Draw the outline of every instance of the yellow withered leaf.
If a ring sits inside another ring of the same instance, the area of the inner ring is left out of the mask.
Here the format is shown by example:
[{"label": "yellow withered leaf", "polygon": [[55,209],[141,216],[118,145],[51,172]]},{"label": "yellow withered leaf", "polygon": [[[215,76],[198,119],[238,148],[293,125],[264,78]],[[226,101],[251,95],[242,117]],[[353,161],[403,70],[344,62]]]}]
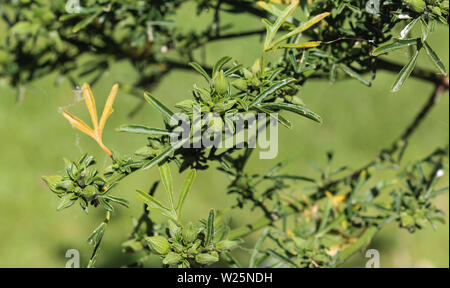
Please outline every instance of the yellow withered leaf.
[{"label": "yellow withered leaf", "polygon": [[69,121],[71,125],[80,131],[91,137],[95,139],[95,132],[85,123],[80,119],[68,112],[69,111],[64,110],[62,113],[65,118]]},{"label": "yellow withered leaf", "polygon": [[102,134],[108,118],[114,112],[112,107],[116,97],[118,90],[118,84],[114,85],[107,100],[101,117],[100,122],[98,122],[97,110],[96,109],[95,99],[88,83],[83,84],[83,94],[85,99],[85,103],[89,111],[93,125],[93,129],[80,119],[68,112],[69,111],[64,110],[62,114],[68,120],[71,125],[87,135],[94,139],[105,152],[112,158],[112,153],[103,143],[102,138]]},{"label": "yellow withered leaf", "polygon": [[114,112],[113,107],[112,107],[116,97],[118,91],[119,85],[115,84],[112,88],[110,93],[108,97],[100,120],[99,129],[101,135],[106,124],[106,122],[110,115]]},{"label": "yellow withered leaf", "polygon": [[89,111],[94,128],[94,130],[96,130],[98,126],[98,119],[96,107],[95,99],[91,90],[89,84],[85,83],[82,88],[85,101],[87,107]]}]

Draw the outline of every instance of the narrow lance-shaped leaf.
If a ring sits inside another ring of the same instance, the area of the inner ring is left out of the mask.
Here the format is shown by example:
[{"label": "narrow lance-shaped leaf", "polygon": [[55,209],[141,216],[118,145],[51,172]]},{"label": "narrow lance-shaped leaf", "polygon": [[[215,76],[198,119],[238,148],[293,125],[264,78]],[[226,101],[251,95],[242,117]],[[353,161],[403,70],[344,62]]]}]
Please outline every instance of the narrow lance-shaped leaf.
[{"label": "narrow lance-shaped leaf", "polygon": [[405,27],[400,33],[400,39],[404,39],[416,24],[419,21],[420,17],[418,17],[412,21],[406,26]]},{"label": "narrow lance-shaped leaf", "polygon": [[211,242],[213,238],[214,232],[214,211],[212,208],[209,213],[209,215],[207,223],[207,233],[206,237],[205,246],[209,245]]},{"label": "narrow lance-shaped leaf", "polygon": [[258,239],[253,249],[249,264],[250,269],[251,268],[255,268],[258,252],[264,241],[268,235],[270,229],[266,228]]},{"label": "narrow lance-shaped leaf", "polygon": [[447,73],[446,67],[445,66],[443,62],[440,58],[431,47],[426,40],[425,42],[423,42],[425,50],[427,54],[434,64],[441,74],[446,75]]},{"label": "narrow lance-shaped leaf", "polygon": [[182,208],[191,189],[196,176],[196,170],[192,169],[188,174],[182,186],[178,200],[177,206],[176,207],[176,211],[178,215],[179,218],[181,213]]},{"label": "narrow lance-shaped leaf", "polygon": [[273,45],[275,45],[292,37],[307,30],[330,15],[329,11],[315,16],[307,21],[301,24],[301,25],[290,32],[282,36],[273,43]]},{"label": "narrow lance-shaped leaf", "polygon": [[407,79],[408,79],[415,67],[419,53],[419,50],[416,50],[413,56],[409,61],[403,68],[398,75],[395,82],[394,83],[391,90],[393,92],[397,92],[403,85]]},{"label": "narrow lance-shaped leaf", "polygon": [[297,267],[297,265],[291,260],[287,257],[280,253],[272,249],[267,249],[266,251],[272,256],[285,263],[293,267]]},{"label": "narrow lance-shaped leaf", "polygon": [[170,209],[166,207],[160,202],[155,198],[147,193],[141,190],[137,190],[136,193],[137,197],[142,201],[148,205],[151,206],[151,204],[153,204],[157,206],[159,208],[166,211],[169,211]]},{"label": "narrow lance-shaped leaf", "polygon": [[267,35],[265,45],[264,44],[265,49],[269,49],[271,45],[271,43],[277,32],[283,23],[292,15],[299,3],[299,1],[298,0],[294,0],[282,13],[273,24],[269,22],[265,21],[267,31]]},{"label": "narrow lance-shaped leaf", "polygon": [[71,206],[75,203],[75,201],[72,194],[66,194],[66,195],[62,197],[58,206],[57,205],[57,210],[59,211],[70,207]]},{"label": "narrow lance-shaped leaf", "polygon": [[83,29],[96,19],[102,12],[102,10],[100,10],[93,14],[88,16],[79,22],[73,27],[72,32],[75,33],[76,33]]},{"label": "narrow lance-shaped leaf", "polygon": [[171,146],[164,151],[162,153],[150,160],[145,163],[144,164],[142,169],[144,170],[149,169],[153,167],[163,161],[168,157],[176,150],[182,146],[182,145],[188,141],[190,141],[190,137],[185,139],[181,140],[174,145]]},{"label": "narrow lance-shaped leaf", "polygon": [[252,107],[262,102],[264,99],[278,90],[294,82],[296,80],[294,79],[285,79],[280,81],[279,81],[269,87],[265,90],[250,103],[249,107]]},{"label": "narrow lance-shaped leaf", "polygon": [[174,114],[173,112],[149,93],[145,91],[144,96],[145,100],[152,105],[163,114],[163,116],[167,118],[168,119],[170,119]]},{"label": "narrow lance-shaped leaf", "polygon": [[363,78],[362,75],[361,75],[352,69],[348,67],[345,65],[339,65],[339,68],[343,71],[348,75],[351,77],[356,79],[365,85],[369,87],[371,86],[371,82]]},{"label": "narrow lance-shaped leaf", "polygon": [[292,128],[292,124],[288,119],[284,118],[281,114],[277,114],[275,118],[274,116],[274,112],[268,109],[266,109],[259,105],[258,105],[254,107],[256,110],[266,114],[270,116],[271,118],[276,120],[281,124],[287,128],[290,129]]},{"label": "narrow lance-shaped leaf", "polygon": [[314,41],[309,41],[311,42],[295,43],[288,43],[276,45],[272,48],[270,49],[275,49],[279,48],[284,49],[300,49],[311,48],[315,47],[320,46],[320,42]]},{"label": "narrow lance-shaped leaf", "polygon": [[116,129],[119,132],[123,132],[139,134],[148,135],[166,135],[170,136],[174,134],[173,133],[167,130],[156,128],[149,127],[142,125],[123,125]]},{"label": "narrow lance-shaped leaf", "polygon": [[211,78],[205,70],[198,63],[194,62],[190,62],[189,65],[192,67],[204,77],[208,82],[209,83],[211,83],[212,79]]},{"label": "narrow lance-shaped leaf", "polygon": [[226,56],[222,58],[214,65],[213,70],[213,76],[215,76],[217,72],[221,70],[225,64],[231,60],[232,58],[228,56]]},{"label": "narrow lance-shaped leaf", "polygon": [[308,109],[305,108],[294,104],[284,103],[264,103],[259,106],[261,107],[271,109],[276,109],[289,111],[297,114],[320,123],[322,123],[322,121],[321,117],[317,114]]},{"label": "narrow lance-shaped leaf", "polygon": [[168,164],[169,163],[165,163],[159,167],[161,180],[169,197],[169,200],[173,209],[175,206],[173,198],[173,181],[171,172],[170,167]]},{"label": "narrow lance-shaped leaf", "polygon": [[418,42],[420,39],[416,38],[415,39],[411,39],[399,40],[395,39],[393,42],[389,43],[383,44],[374,49],[371,53],[372,56],[377,56],[390,52],[400,49],[415,45],[417,46]]}]

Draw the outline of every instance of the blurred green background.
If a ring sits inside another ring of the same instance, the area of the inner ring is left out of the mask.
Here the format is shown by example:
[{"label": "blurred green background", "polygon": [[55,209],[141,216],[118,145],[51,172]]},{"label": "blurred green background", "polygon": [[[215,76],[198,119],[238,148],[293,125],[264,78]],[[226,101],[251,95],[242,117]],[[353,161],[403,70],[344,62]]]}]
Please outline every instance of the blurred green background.
[{"label": "blurred green background", "polygon": [[[107,157],[92,140],[73,129],[60,114],[61,108],[65,108],[87,120],[88,115],[81,98],[65,80],[60,86],[55,85],[56,74],[27,85],[23,101],[16,104],[16,91],[0,81],[0,267],[64,267],[67,260],[64,255],[68,249],[79,249],[83,266],[87,264],[91,251],[86,239],[102,219],[103,215],[92,210],[87,216],[77,206],[57,213],[58,199],[47,188],[41,179],[43,175],[57,174],[63,170],[63,157],[76,160],[84,152],[94,153],[101,167],[109,164]],[[325,164],[325,151],[335,151],[335,166],[351,163],[351,168],[357,168],[372,159],[382,147],[390,144],[402,131],[424,104],[434,87],[428,83],[411,78],[399,93],[393,94],[388,91],[396,75],[388,73],[379,73],[372,88],[368,88],[355,81],[349,80],[330,85],[327,81],[307,82],[301,94],[308,107],[325,118],[321,125],[293,116],[294,129],[280,128],[279,155],[276,160],[259,160],[254,156],[248,169],[255,173],[266,170],[280,160],[292,159],[287,169],[306,176],[315,174],[308,161]],[[440,224],[437,232],[430,228],[411,234],[392,225],[378,234],[370,247],[380,250],[382,267],[449,267],[449,225]],[[132,256],[122,254],[119,247],[131,230],[131,217],[140,215],[142,207],[133,192],[136,188],[147,189],[159,176],[156,169],[137,173],[127,178],[114,193],[131,201],[131,209],[118,208],[106,233],[97,267],[113,267],[132,262]],[[145,137],[119,134],[113,129],[124,123],[148,124],[155,127],[161,124],[159,114],[147,104],[132,120],[127,115],[141,100],[130,95],[119,93],[113,114],[105,130],[104,141],[108,147],[130,154],[145,143]],[[233,197],[225,195],[227,179],[213,168],[199,173],[185,209],[185,220],[195,220],[206,217],[210,208],[223,209],[234,203]],[[449,98],[447,92],[413,137],[405,159],[420,159],[438,146],[449,142]],[[246,65],[252,65],[261,48],[260,37],[215,42],[198,51],[199,58],[203,56],[210,65],[222,56],[229,55]],[[202,81],[198,74],[178,71],[169,75],[153,93],[169,106],[189,96],[189,91],[194,83]],[[93,89],[99,109],[104,103],[111,87],[115,82],[132,83],[137,76],[127,63],[116,63]],[[210,21],[210,15],[196,16],[190,7],[186,7],[174,18],[182,29],[195,29]],[[449,67],[449,27],[439,26],[436,32],[432,34],[430,42]],[[233,23],[236,31],[263,27],[259,20],[242,16],[224,17],[225,22]],[[234,225],[261,215],[256,213],[233,213]],[[437,206],[449,214],[448,194],[436,199]],[[347,266],[364,267],[364,255],[359,254]],[[396,61],[404,63],[409,55],[404,52],[389,56]],[[422,55],[418,65],[434,69],[426,56]],[[176,175],[176,185],[180,185],[184,175]],[[447,174],[440,184],[448,186],[449,179]],[[237,251],[243,258],[248,252],[244,248]],[[157,197],[163,196],[158,189]],[[244,245],[250,248],[251,241]],[[79,59],[81,63],[90,59]]]}]

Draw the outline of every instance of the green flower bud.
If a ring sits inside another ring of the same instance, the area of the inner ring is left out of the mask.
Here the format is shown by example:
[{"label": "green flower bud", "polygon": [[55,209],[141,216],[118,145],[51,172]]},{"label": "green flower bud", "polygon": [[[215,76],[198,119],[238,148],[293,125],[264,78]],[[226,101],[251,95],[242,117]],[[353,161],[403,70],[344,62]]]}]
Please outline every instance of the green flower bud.
[{"label": "green flower bud", "polygon": [[228,240],[224,240],[219,242],[216,244],[216,249],[220,251],[227,251],[232,249],[238,245],[240,243],[237,241]]},{"label": "green flower bud", "polygon": [[441,16],[442,14],[441,9],[439,7],[435,6],[430,10],[432,10],[434,14]]},{"label": "green flower bud", "polygon": [[213,81],[216,92],[220,95],[225,95],[228,93],[229,85],[228,81],[225,76],[223,70],[222,70],[214,77]]},{"label": "green flower bud", "polygon": [[449,10],[449,1],[442,1],[440,4],[440,8],[447,11]]},{"label": "green flower bud", "polygon": [[175,107],[180,109],[186,112],[188,112],[192,111],[193,107],[195,103],[193,100],[189,99],[180,102],[175,105]]},{"label": "green flower bud", "polygon": [[214,263],[219,261],[219,259],[218,255],[215,255],[204,253],[200,254],[199,254],[195,257],[195,261],[200,264],[207,265]]},{"label": "green flower bud", "polygon": [[70,180],[66,180],[61,182],[60,182],[56,185],[56,189],[61,189],[67,191],[73,191],[75,187],[73,183],[74,182]]},{"label": "green flower bud", "polygon": [[148,244],[152,251],[158,254],[163,255],[169,253],[171,249],[171,245],[170,244],[166,238],[162,236],[153,236],[151,237],[146,237],[145,240]]},{"label": "green flower bud", "polygon": [[421,215],[415,215],[414,218],[415,224],[419,226],[420,228],[424,228],[425,227],[427,222],[426,221]]},{"label": "green flower bud", "polygon": [[98,192],[98,190],[93,186],[89,185],[84,188],[82,193],[81,193],[83,197],[87,199],[89,201],[93,199]]},{"label": "green flower bud", "polygon": [[205,89],[201,88],[198,88],[195,84],[194,86],[194,93],[203,103],[208,104],[209,104],[211,100],[211,96],[209,91]]},{"label": "green flower bud", "polygon": [[231,83],[234,87],[241,91],[247,91],[248,85],[247,86],[247,81],[241,78],[240,78],[236,80]]},{"label": "green flower bud", "polygon": [[176,243],[176,242],[172,244],[172,250],[173,250],[178,253],[182,253],[184,249],[184,246],[179,243]]},{"label": "green flower bud", "polygon": [[227,100],[229,101],[224,101],[216,104],[214,107],[213,111],[218,113],[222,113],[227,111],[233,107],[236,103],[236,101],[234,100]]},{"label": "green flower bud", "polygon": [[410,209],[413,210],[417,210],[419,207],[417,202],[415,198],[408,196],[406,196],[402,198],[403,203]]},{"label": "green flower bud", "polygon": [[169,220],[169,222],[168,226],[170,235],[172,238],[176,238],[177,236],[181,231],[180,227],[175,223],[173,221]]},{"label": "green flower bud", "polygon": [[403,227],[413,227],[415,224],[414,218],[408,214],[406,213],[402,213],[401,216],[401,223]]},{"label": "green flower bud", "polygon": [[182,257],[178,254],[173,252],[169,252],[164,258],[162,262],[163,264],[168,265],[175,265],[179,263],[182,259]]},{"label": "green flower bud", "polygon": [[184,228],[182,232],[183,238],[183,239],[185,243],[191,243],[195,241],[197,239],[198,231],[197,227],[195,227],[191,222],[185,227]]}]

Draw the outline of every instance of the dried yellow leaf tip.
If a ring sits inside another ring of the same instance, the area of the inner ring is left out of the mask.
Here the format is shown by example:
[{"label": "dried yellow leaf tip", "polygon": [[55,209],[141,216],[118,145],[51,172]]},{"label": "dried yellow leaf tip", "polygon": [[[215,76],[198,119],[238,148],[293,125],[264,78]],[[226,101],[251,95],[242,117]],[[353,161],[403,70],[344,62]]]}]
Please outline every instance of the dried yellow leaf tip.
[{"label": "dried yellow leaf tip", "polygon": [[108,118],[114,111],[112,107],[116,97],[119,87],[116,83],[112,88],[107,100],[99,122],[97,114],[95,99],[91,90],[89,84],[85,83],[82,88],[86,106],[89,112],[93,126],[93,128],[89,127],[85,122],[68,112],[69,111],[64,110],[62,114],[68,120],[71,125],[83,133],[89,136],[95,140],[99,145],[108,155],[108,156],[112,157],[112,153],[103,143],[102,138],[102,134]]}]

